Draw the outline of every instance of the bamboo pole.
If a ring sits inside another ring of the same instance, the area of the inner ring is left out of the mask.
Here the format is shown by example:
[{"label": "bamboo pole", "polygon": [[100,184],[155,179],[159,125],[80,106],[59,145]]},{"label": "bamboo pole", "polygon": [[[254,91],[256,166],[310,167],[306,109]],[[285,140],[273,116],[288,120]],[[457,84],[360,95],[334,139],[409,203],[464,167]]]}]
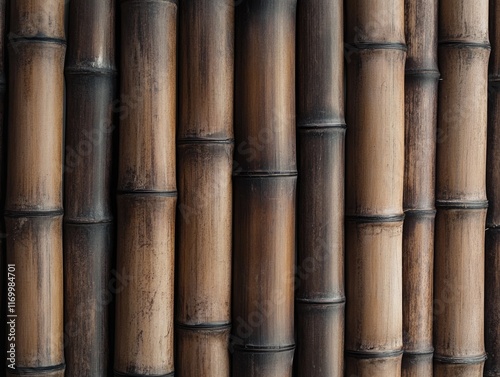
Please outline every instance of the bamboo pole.
[{"label": "bamboo pole", "polygon": [[344,277],[344,143],[345,131],[344,107],[343,30],[343,1],[299,0],[297,8],[297,92],[298,182],[298,236],[297,257],[298,288],[296,294],[297,350],[295,358],[297,376],[335,377],[343,375],[344,345],[344,308],[345,304]]},{"label": "bamboo pole", "polygon": [[9,320],[15,322],[15,341],[8,344],[8,348],[15,346],[15,370],[7,365],[7,375],[64,376],[63,323],[62,198],[63,150],[63,77],[65,48],[64,17],[64,0],[46,0],[42,1],[20,0],[10,3],[10,19],[9,74],[8,181],[6,192],[5,218],[7,234],[7,263],[15,265],[15,307],[9,308]]},{"label": "bamboo pole", "polygon": [[371,376],[401,376],[402,338],[402,249],[404,150],[404,69],[405,55],[404,18],[404,2],[381,0],[368,4],[362,1],[348,2],[346,16],[347,64],[347,121],[348,129],[346,143],[346,285],[347,289],[346,320],[346,375]]},{"label": "bamboo pole", "polygon": [[438,127],[441,136],[437,146],[436,197],[437,216],[436,221],[434,294],[435,300],[434,321],[434,375],[438,377],[447,376],[481,376],[485,359],[484,340],[484,262],[485,220],[487,203],[485,186],[486,166],[487,92],[487,68],[489,53],[488,30],[488,0],[462,1],[441,0],[439,11],[439,67],[442,77],[439,89]]},{"label": "bamboo pole", "polygon": [[197,376],[230,377],[230,359],[228,350],[230,329],[231,282],[232,186],[231,182],[233,147],[233,96],[234,4],[225,0],[187,0],[180,3],[179,32],[179,119],[177,149],[179,199],[178,203],[177,232],[176,361],[176,374],[182,377]]},{"label": "bamboo pole", "polygon": [[235,78],[235,139],[236,145],[234,183],[234,237],[232,307],[232,331],[230,348],[233,352],[233,376],[246,377],[255,376],[291,377],[294,348],[294,328],[293,279],[295,256],[295,202],[296,180],[295,131],[295,0],[247,0],[236,7]]},{"label": "bamboo pole", "polygon": [[66,75],[67,103],[65,182],[64,251],[65,307],[65,352],[67,364],[66,376],[108,376],[110,349],[108,318],[110,314],[109,285],[111,278],[111,259],[113,247],[111,195],[112,123],[112,109],[116,85],[116,74],[114,44],[115,26],[115,2],[98,0],[73,0],[69,5],[69,33],[68,54],[65,71]]},{"label": "bamboo pole", "polygon": [[416,1],[405,0],[405,22],[406,42],[408,47],[405,71],[405,164],[403,204],[405,215],[403,230],[403,332],[404,350],[402,375],[406,377],[419,377],[432,376],[432,361],[433,347],[432,343],[433,269],[435,205],[435,162],[437,111],[437,92],[439,73],[437,66],[437,0]]},{"label": "bamboo pole", "polygon": [[126,276],[123,289],[116,296],[115,358],[114,363],[115,376],[145,376],[150,375],[173,376],[174,370],[173,328],[174,268],[174,239],[176,195],[175,144],[176,37],[177,3],[172,1],[156,0],[147,1],[121,0],[121,96],[133,99],[134,107],[129,109],[128,114],[122,114],[119,136],[119,155],[117,219],[117,271]]}]

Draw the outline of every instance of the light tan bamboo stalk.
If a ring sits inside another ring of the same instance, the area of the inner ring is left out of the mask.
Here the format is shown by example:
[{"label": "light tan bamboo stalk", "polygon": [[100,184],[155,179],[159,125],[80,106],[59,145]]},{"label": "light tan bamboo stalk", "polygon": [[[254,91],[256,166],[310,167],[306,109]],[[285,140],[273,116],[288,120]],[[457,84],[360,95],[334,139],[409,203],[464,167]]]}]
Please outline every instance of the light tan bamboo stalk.
[{"label": "light tan bamboo stalk", "polygon": [[231,286],[232,183],[233,125],[234,4],[226,0],[187,0],[180,3],[179,38],[179,117],[177,151],[179,194],[177,224],[177,251],[176,342],[176,375],[183,377],[230,377],[229,336],[230,332]]},{"label": "light tan bamboo stalk", "polygon": [[118,208],[117,219],[117,271],[126,276],[126,284],[116,296],[115,359],[114,364],[115,376],[174,376],[173,314],[174,282],[174,245],[176,194],[175,160],[176,60],[176,41],[177,3],[169,0],[121,0],[121,97],[132,99],[134,106],[121,118],[119,135]]},{"label": "light tan bamboo stalk", "polygon": [[236,9],[235,76],[235,131],[234,218],[234,253],[232,299],[232,333],[230,349],[233,353],[232,375],[242,377],[291,377],[294,348],[294,305],[293,278],[295,258],[295,199],[296,187],[295,122],[295,26],[296,0],[244,0]]},{"label": "light tan bamboo stalk", "polygon": [[10,281],[15,283],[15,306],[9,307],[8,319],[12,324],[7,329],[15,328],[15,341],[8,341],[8,349],[15,348],[15,360],[7,366],[7,375],[56,376],[64,376],[63,320],[62,199],[63,154],[63,76],[65,48],[64,18],[65,0],[19,0],[10,3],[9,90],[8,165],[5,216],[7,235],[7,263],[16,266],[8,270],[16,277]]},{"label": "light tan bamboo stalk", "polygon": [[436,195],[437,212],[435,238],[434,321],[434,376],[482,376],[485,357],[484,340],[484,254],[485,220],[487,203],[485,186],[486,166],[487,92],[487,68],[489,53],[488,30],[488,0],[473,1],[441,0],[439,8],[439,67],[442,78],[439,89],[438,128],[440,135],[437,146]]},{"label": "light tan bamboo stalk", "polygon": [[343,375],[344,359],[344,308],[345,304],[344,277],[344,150],[345,124],[344,114],[343,19],[343,1],[299,0],[297,11],[297,132],[299,153],[298,166],[298,232],[297,263],[298,285],[296,295],[297,349],[295,361],[298,376],[334,377]]},{"label": "light tan bamboo stalk", "polygon": [[404,69],[405,55],[404,18],[404,1],[381,0],[369,3],[360,0],[347,3],[346,21],[347,59],[347,121],[348,129],[346,143],[346,288],[346,374],[362,376],[401,376],[402,338],[402,249],[404,150]]},{"label": "light tan bamboo stalk", "polygon": [[418,2],[405,0],[405,22],[406,42],[408,47],[405,71],[405,173],[403,203],[405,218],[403,230],[403,332],[404,350],[402,375],[406,377],[419,377],[432,376],[433,366],[432,362],[433,348],[432,342],[433,272],[435,202],[435,161],[437,110],[437,92],[439,73],[437,66],[437,0],[423,0]]}]

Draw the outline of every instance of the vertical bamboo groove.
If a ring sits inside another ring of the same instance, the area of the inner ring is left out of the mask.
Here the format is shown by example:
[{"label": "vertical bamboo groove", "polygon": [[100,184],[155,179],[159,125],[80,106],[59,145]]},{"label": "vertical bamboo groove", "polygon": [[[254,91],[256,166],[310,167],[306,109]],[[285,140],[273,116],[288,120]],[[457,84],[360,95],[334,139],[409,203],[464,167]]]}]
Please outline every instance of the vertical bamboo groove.
[{"label": "vertical bamboo groove", "polygon": [[6,190],[5,216],[7,235],[7,262],[15,265],[16,301],[15,310],[9,312],[10,320],[15,322],[16,335],[15,346],[16,353],[15,368],[7,367],[7,375],[64,376],[63,324],[62,195],[63,157],[63,77],[65,48],[64,15],[64,0],[47,0],[43,1],[19,0],[10,3],[10,32],[11,42],[9,46],[10,70],[9,78],[10,98],[8,154],[8,184]]},{"label": "vertical bamboo groove", "polygon": [[434,375],[438,377],[447,376],[481,376],[485,359],[484,338],[484,264],[485,220],[487,204],[485,184],[486,174],[487,88],[487,67],[489,54],[488,27],[488,0],[470,1],[441,0],[439,7],[439,67],[442,77],[439,89],[438,127],[440,135],[437,146],[436,189],[436,205],[437,209],[435,242],[434,311],[434,342],[435,352]]},{"label": "vertical bamboo groove", "polygon": [[438,4],[436,0],[417,1],[405,0],[405,22],[406,42],[408,47],[405,71],[405,166],[403,204],[405,215],[403,230],[403,334],[404,350],[402,375],[406,377],[419,377],[432,376],[432,361],[433,347],[432,343],[433,267],[434,244],[435,196],[435,164],[437,109],[437,93],[439,74],[437,63],[437,12]]},{"label": "vertical bamboo groove", "polygon": [[299,284],[296,295],[297,348],[295,362],[298,376],[334,377],[343,375],[344,345],[344,308],[345,304],[344,281],[344,145],[345,129],[344,106],[343,31],[343,1],[326,1],[322,0],[306,1],[299,0],[297,7],[297,95],[298,181],[298,203],[297,224],[298,234],[297,259]]},{"label": "vertical bamboo groove", "polygon": [[406,52],[404,29],[404,0],[380,0],[369,3],[357,0],[346,3],[347,81],[347,119],[348,129],[346,143],[346,286],[347,290],[346,319],[346,375],[371,376],[401,376],[402,342],[402,245],[404,153],[404,67]]},{"label": "vertical bamboo groove", "polygon": [[115,1],[88,0],[73,0],[69,5],[69,32],[68,55],[66,65],[67,103],[65,182],[64,252],[65,310],[65,352],[67,364],[66,376],[107,376],[109,368],[109,313],[108,284],[111,278],[111,258],[113,241],[112,232],[111,188],[112,129],[112,107],[115,96],[116,76],[114,38],[115,22]]},{"label": "vertical bamboo groove", "polygon": [[119,155],[117,219],[117,271],[124,275],[124,288],[116,295],[115,376],[146,376],[150,375],[173,376],[174,372],[173,325],[175,208],[177,199],[175,170],[176,50],[177,3],[168,0],[121,0],[121,97],[132,99],[134,106],[126,114],[122,114],[119,136]]},{"label": "vertical bamboo groove", "polygon": [[226,0],[187,0],[180,3],[179,10],[179,110],[179,121],[177,143],[177,157],[179,197],[178,202],[177,231],[176,345],[176,375],[183,377],[230,377],[230,359],[228,350],[230,329],[231,273],[232,189],[233,125],[234,4]]},{"label": "vertical bamboo groove", "polygon": [[231,349],[233,353],[232,375],[242,377],[291,377],[294,348],[294,308],[295,214],[296,179],[295,132],[295,24],[296,0],[245,0],[236,7],[235,78],[235,140],[236,144],[234,182],[234,235]]}]

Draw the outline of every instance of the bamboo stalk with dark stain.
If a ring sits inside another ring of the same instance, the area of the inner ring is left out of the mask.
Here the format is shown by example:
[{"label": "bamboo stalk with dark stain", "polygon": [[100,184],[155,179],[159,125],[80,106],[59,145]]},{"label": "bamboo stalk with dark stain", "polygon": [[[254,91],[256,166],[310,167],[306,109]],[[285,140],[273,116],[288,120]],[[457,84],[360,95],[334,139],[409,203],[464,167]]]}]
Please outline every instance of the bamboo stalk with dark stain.
[{"label": "bamboo stalk with dark stain", "polygon": [[344,111],[343,26],[343,1],[327,1],[321,0],[307,1],[299,0],[297,7],[297,101],[298,175],[298,201],[297,226],[298,232],[297,261],[298,287],[295,295],[297,331],[297,348],[295,360],[297,376],[335,377],[343,375],[344,359],[344,311],[345,303],[344,280],[344,149],[345,127]]},{"label": "bamboo stalk with dark stain", "polygon": [[404,64],[405,60],[404,11],[404,0],[393,1],[379,0],[368,5],[362,1],[354,1],[346,3],[347,79],[347,110],[346,115],[348,128],[346,142],[346,248],[346,375],[392,377],[401,375],[402,342],[402,245],[404,153]]},{"label": "bamboo stalk with dark stain", "polygon": [[439,67],[442,78],[439,88],[438,127],[440,132],[437,147],[436,188],[436,203],[437,211],[435,235],[434,316],[434,376],[482,376],[485,357],[484,340],[484,259],[485,221],[487,204],[486,195],[487,69],[490,48],[488,38],[488,0],[459,2],[450,0],[441,0],[439,8]]},{"label": "bamboo stalk with dark stain", "polygon": [[66,376],[109,376],[110,366],[109,311],[110,305],[108,285],[111,281],[111,265],[113,245],[113,218],[111,198],[113,107],[116,85],[115,48],[115,1],[88,0],[73,0],[69,5],[69,34],[68,53],[65,71],[66,75],[67,104],[65,180],[64,254],[66,361],[67,361]]},{"label": "bamboo stalk with dark stain", "polygon": [[8,320],[15,323],[15,341],[8,344],[9,349],[14,344],[16,352],[14,369],[7,365],[7,375],[54,376],[64,376],[65,364],[63,348],[63,272],[62,225],[63,203],[63,89],[64,59],[66,47],[64,27],[65,2],[61,0],[47,0],[43,1],[21,0],[10,2],[9,92],[8,159],[5,217],[7,235],[7,263],[15,266],[15,283],[16,305],[9,308]]},{"label": "bamboo stalk with dark stain", "polygon": [[405,166],[403,204],[405,215],[403,230],[403,334],[404,352],[402,370],[402,375],[406,377],[419,377],[432,376],[433,365],[432,361],[433,349],[432,341],[433,271],[435,205],[435,164],[437,109],[437,91],[439,75],[437,64],[437,0],[428,0],[417,2],[405,0],[405,22],[406,42],[408,47],[405,71]]},{"label": "bamboo stalk with dark stain", "polygon": [[230,349],[233,353],[232,366],[233,375],[241,377],[291,377],[294,348],[294,290],[296,169],[295,140],[295,26],[296,0],[245,0],[236,7],[235,76],[235,140],[236,146],[233,190],[234,188],[234,237],[232,304],[232,329]]},{"label": "bamboo stalk with dark stain", "polygon": [[177,197],[175,164],[176,56],[177,3],[173,1],[155,0],[147,1],[121,0],[121,97],[130,98],[134,105],[121,115],[119,138],[118,199],[117,206],[117,271],[124,276],[124,286],[116,297],[116,314],[114,376],[174,376],[174,317],[173,304],[174,296],[175,210]]}]

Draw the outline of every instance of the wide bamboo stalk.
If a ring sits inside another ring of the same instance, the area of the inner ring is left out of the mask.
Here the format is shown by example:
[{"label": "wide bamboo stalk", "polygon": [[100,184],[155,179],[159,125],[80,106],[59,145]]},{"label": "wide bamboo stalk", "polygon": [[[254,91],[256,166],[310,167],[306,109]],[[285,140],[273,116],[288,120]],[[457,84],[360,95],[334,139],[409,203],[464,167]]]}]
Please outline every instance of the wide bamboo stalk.
[{"label": "wide bamboo stalk", "polygon": [[402,352],[402,246],[404,153],[404,67],[405,59],[404,12],[404,1],[380,0],[375,2],[353,1],[347,3],[346,21],[347,59],[347,121],[348,129],[346,143],[346,286],[347,290],[346,319],[346,375],[375,376],[400,376]]},{"label": "wide bamboo stalk", "polygon": [[344,309],[345,303],[344,280],[344,160],[345,121],[344,116],[343,21],[343,1],[327,1],[321,0],[307,1],[299,0],[297,8],[297,112],[298,164],[298,211],[297,215],[298,229],[297,263],[298,285],[296,295],[297,349],[295,361],[298,376],[342,376],[344,364]]},{"label": "wide bamboo stalk", "polygon": [[294,348],[294,291],[296,166],[295,141],[295,28],[296,0],[246,0],[236,7],[235,74],[235,139],[236,145],[234,181],[234,238],[232,304],[232,331],[230,348],[233,352],[232,367],[233,375],[243,377],[291,377]]},{"label": "wide bamboo stalk", "polygon": [[442,78],[439,89],[438,128],[440,132],[437,148],[436,189],[436,205],[437,209],[435,241],[434,312],[434,375],[438,377],[445,376],[482,376],[485,357],[484,340],[484,263],[485,219],[487,206],[485,181],[486,176],[487,86],[487,67],[489,54],[488,27],[488,0],[466,1],[441,0],[439,8],[439,67]]},{"label": "wide bamboo stalk", "polygon": [[[66,376],[108,376],[110,367],[109,310],[110,304],[109,295],[114,292],[110,291],[113,236],[111,196],[111,175],[113,116],[113,101],[115,97],[116,78],[115,55],[115,0],[73,0],[69,5],[69,38],[66,68],[67,118],[66,131],[64,246],[65,316],[65,331],[66,335],[65,352],[67,364]],[[117,292],[119,283],[115,283],[111,288]]]},{"label": "wide bamboo stalk", "polygon": [[179,10],[179,118],[177,142],[177,163],[179,195],[178,204],[177,231],[176,345],[176,375],[183,377],[194,377],[202,375],[208,377],[230,377],[229,337],[231,316],[232,203],[233,116],[234,16],[234,4],[224,0],[187,0],[180,3]]},{"label": "wide bamboo stalk", "polygon": [[437,93],[439,74],[437,63],[437,14],[438,4],[436,0],[417,1],[405,0],[405,30],[408,49],[405,70],[405,166],[403,204],[405,215],[403,230],[403,334],[404,350],[402,375],[406,377],[419,377],[432,376],[432,361],[433,347],[432,343],[433,273],[435,204],[435,165],[437,110]]},{"label": "wide bamboo stalk", "polygon": [[116,297],[115,357],[114,364],[115,376],[174,375],[173,313],[174,283],[174,245],[176,197],[175,142],[176,38],[177,2],[159,0],[151,1],[121,0],[121,95],[125,98],[131,98],[134,105],[126,114],[122,114],[119,136],[118,200],[117,207],[117,271],[126,277],[124,287]]},{"label": "wide bamboo stalk", "polygon": [[62,193],[63,163],[63,80],[64,58],[66,47],[64,25],[65,2],[61,0],[47,0],[41,1],[21,0],[10,3],[9,89],[8,172],[6,195],[5,216],[7,235],[7,263],[15,265],[15,307],[9,307],[9,319],[15,329],[15,341],[9,341],[8,348],[15,348],[15,360],[7,369],[7,375],[63,376],[65,368],[63,346],[63,286],[62,231],[63,197]]}]

